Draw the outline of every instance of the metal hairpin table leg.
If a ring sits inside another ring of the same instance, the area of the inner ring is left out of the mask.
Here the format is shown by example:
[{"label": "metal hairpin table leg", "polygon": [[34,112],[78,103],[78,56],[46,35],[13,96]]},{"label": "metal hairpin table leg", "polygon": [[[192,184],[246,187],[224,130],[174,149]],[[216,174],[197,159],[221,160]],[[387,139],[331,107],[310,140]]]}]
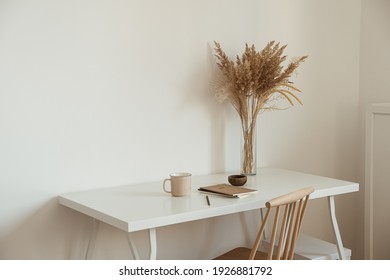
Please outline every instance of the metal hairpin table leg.
[{"label": "metal hairpin table leg", "polygon": [[84,260],[85,258],[86,260],[90,258],[91,253],[93,250],[94,249],[96,240],[97,234],[99,227],[99,221],[93,218],[92,223],[92,227],[90,236],[85,254]]},{"label": "metal hairpin table leg", "polygon": [[338,255],[339,253],[340,260],[346,260],[345,253],[341,237],[335,213],[335,205],[334,196],[329,196],[328,198],[330,214],[331,219],[333,228],[335,235],[337,243]]}]

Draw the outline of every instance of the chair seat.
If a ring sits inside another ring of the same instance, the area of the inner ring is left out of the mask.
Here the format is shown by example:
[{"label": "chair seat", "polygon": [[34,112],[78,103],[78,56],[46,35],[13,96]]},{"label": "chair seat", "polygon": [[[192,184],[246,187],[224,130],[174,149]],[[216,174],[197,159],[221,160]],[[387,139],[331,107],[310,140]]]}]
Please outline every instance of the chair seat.
[{"label": "chair seat", "polygon": [[[240,247],[234,249],[215,258],[213,259],[216,260],[248,260],[251,250],[250,248]],[[254,258],[254,259],[259,260],[266,260],[267,258],[267,253],[262,252],[258,250]]]}]

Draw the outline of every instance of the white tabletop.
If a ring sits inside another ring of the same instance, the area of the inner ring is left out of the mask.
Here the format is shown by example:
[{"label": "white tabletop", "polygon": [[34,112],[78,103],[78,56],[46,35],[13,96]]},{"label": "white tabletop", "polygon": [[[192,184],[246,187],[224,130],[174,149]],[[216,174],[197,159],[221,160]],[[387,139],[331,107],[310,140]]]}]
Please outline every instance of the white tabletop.
[{"label": "white tabletop", "polygon": [[315,187],[315,192],[311,195],[311,199],[331,196],[358,191],[360,186],[356,183],[275,168],[259,168],[256,176],[249,176],[245,187],[257,189],[256,193],[243,198],[228,198],[210,195],[211,206],[207,205],[206,195],[196,190],[201,186],[205,186],[220,183],[227,183],[227,177],[234,172],[197,176],[192,177],[192,191],[190,196],[184,197],[172,197],[162,189],[162,181],[93,190],[64,194],[59,197],[59,203],[96,219],[104,222],[127,232],[131,232],[202,219],[256,209],[264,207],[265,202],[275,197],[304,187],[311,186]]}]

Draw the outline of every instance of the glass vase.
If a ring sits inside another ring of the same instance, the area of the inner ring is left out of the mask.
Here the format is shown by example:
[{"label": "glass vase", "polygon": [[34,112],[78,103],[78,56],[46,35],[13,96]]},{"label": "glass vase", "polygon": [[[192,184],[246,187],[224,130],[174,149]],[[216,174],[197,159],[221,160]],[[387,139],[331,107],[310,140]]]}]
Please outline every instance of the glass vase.
[{"label": "glass vase", "polygon": [[241,154],[241,174],[246,175],[256,175],[257,169],[257,138],[256,123],[256,119],[246,118],[246,120],[242,121]]}]

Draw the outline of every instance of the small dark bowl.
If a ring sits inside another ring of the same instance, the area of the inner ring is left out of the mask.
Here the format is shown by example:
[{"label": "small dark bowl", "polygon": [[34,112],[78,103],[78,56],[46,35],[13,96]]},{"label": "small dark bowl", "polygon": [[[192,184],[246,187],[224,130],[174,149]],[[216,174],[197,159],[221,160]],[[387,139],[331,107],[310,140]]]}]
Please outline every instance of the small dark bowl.
[{"label": "small dark bowl", "polygon": [[236,186],[243,186],[247,181],[247,177],[244,175],[230,175],[229,177],[228,175],[228,180],[231,185]]}]

